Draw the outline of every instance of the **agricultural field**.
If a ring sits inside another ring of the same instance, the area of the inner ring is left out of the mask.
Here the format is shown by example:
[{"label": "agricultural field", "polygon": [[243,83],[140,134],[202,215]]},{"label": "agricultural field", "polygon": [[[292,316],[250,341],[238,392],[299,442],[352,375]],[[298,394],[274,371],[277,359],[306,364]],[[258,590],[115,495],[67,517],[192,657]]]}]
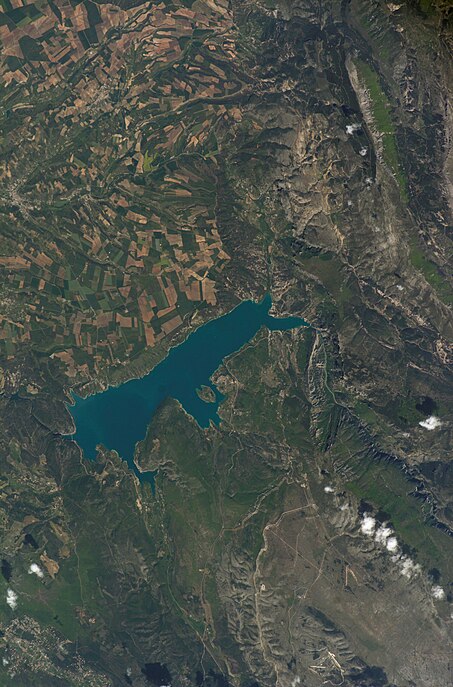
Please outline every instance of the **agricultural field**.
[{"label": "agricultural field", "polygon": [[453,644],[452,287],[451,275],[453,198],[451,12],[445,0],[353,1],[213,0],[0,0],[0,686],[12,687],[441,687],[453,684],[451,656]]},{"label": "agricultural field", "polygon": [[[2,186],[3,240],[0,264],[4,271],[3,295],[19,294],[10,305],[10,316],[3,316],[0,337],[5,355],[12,358],[22,342],[60,362],[69,377],[85,376],[136,355],[144,348],[158,346],[174,333],[196,307],[217,305],[217,284],[230,257],[223,247],[214,213],[219,145],[216,132],[239,116],[235,97],[244,87],[239,70],[231,69],[236,47],[224,6],[201,6],[199,11],[169,6],[123,10],[112,5],[79,4],[74,17],[67,7],[42,2],[39,9],[32,5],[6,8],[1,28],[4,94],[2,111]],[[115,27],[128,26],[124,34]]]}]

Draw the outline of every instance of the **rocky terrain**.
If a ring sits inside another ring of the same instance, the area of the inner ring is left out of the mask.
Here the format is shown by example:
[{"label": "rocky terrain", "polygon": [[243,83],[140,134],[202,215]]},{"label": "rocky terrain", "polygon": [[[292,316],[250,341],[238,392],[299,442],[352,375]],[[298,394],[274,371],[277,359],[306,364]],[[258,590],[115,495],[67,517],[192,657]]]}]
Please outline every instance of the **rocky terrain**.
[{"label": "rocky terrain", "polygon": [[[381,3],[376,0],[202,2],[167,5],[93,3],[5,6],[0,35],[4,47],[0,117],[2,124],[0,441],[2,456],[0,513],[1,543],[0,666],[1,684],[40,687],[66,686],[283,687],[438,687],[452,683],[453,603],[452,386],[451,363],[452,318],[451,235],[453,204],[451,13],[448,2]],[[248,298],[259,299],[269,291],[275,315],[300,315],[312,326],[283,332],[264,330],[217,370],[214,382],[225,397],[219,409],[221,424],[204,430],[172,399],[162,405],[135,451],[138,467],[156,471],[154,488],[137,480],[117,454],[101,447],[96,461],[88,461],[67,435],[74,431],[67,404],[70,392],[87,393],[147,372],[194,328]]]}]

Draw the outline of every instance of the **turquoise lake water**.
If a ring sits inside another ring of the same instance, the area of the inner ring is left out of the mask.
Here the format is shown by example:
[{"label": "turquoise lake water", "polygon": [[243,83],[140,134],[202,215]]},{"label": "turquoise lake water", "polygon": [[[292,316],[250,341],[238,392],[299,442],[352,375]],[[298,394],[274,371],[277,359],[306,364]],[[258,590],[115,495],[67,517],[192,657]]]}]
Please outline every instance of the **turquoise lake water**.
[{"label": "turquoise lake water", "polygon": [[[218,408],[223,396],[211,382],[210,378],[226,357],[237,351],[250,341],[263,325],[270,330],[286,330],[302,326],[310,326],[300,317],[275,318],[268,314],[272,303],[269,294],[260,302],[244,301],[228,314],[204,324],[179,345],[170,349],[167,356],[146,376],[126,382],[119,386],[85,398],[74,396],[74,405],[69,408],[76,424],[76,432],[73,437],[90,460],[96,458],[96,444],[103,444],[106,448],[116,450],[140,479],[152,482],[152,473],[140,473],[133,460],[136,443],[145,437],[148,425],[155,411],[164,400],[171,397],[178,400],[186,411],[193,416],[201,427],[208,427],[211,422],[219,424]],[[215,394],[215,402],[210,403],[202,400],[195,391],[203,385],[209,386]]]}]

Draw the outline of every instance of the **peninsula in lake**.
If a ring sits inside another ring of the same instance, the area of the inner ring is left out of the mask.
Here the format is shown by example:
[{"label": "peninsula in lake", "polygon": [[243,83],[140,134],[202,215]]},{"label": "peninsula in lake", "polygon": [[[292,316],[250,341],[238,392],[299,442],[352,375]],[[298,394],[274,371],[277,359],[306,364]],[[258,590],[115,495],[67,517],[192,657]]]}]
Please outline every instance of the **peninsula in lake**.
[{"label": "peninsula in lake", "polygon": [[[142,476],[134,464],[134,451],[136,443],[145,437],[147,427],[157,408],[169,397],[178,400],[186,412],[193,416],[200,427],[208,427],[211,421],[219,424],[218,407],[223,397],[213,384],[211,378],[224,358],[239,350],[256,335],[262,326],[272,331],[284,331],[308,325],[301,317],[274,317],[269,314],[271,299],[268,294],[260,303],[245,300],[228,314],[207,323],[196,330],[182,343],[171,349],[165,359],[144,377],[131,380],[117,387],[113,387],[102,393],[84,398],[76,397],[70,410],[76,425],[75,440],[82,448],[86,457],[90,459],[95,457],[97,443],[116,450],[138,477]],[[214,403],[203,400],[197,390],[203,385],[210,388],[214,397]]]}]

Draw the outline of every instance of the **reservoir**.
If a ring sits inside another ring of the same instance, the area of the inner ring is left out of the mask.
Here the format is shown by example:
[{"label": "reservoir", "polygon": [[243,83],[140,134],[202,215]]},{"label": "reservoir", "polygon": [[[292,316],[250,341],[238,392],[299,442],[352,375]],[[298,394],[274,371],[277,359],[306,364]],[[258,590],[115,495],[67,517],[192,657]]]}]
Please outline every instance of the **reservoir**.
[{"label": "reservoir", "polygon": [[[201,427],[207,428],[211,421],[217,425],[220,419],[217,412],[219,404],[223,397],[210,379],[225,358],[243,347],[264,326],[271,330],[287,330],[302,326],[310,326],[300,317],[274,318],[269,312],[272,302],[268,294],[261,302],[244,301],[229,313],[203,325],[192,333],[179,345],[170,349],[166,357],[147,375],[138,379],[132,379],[118,386],[85,398],[74,396],[74,405],[69,408],[75,422],[76,431],[73,437],[90,460],[95,458],[97,444],[103,444],[106,448],[116,450],[140,480],[152,481],[151,473],[140,473],[134,461],[135,444],[145,437],[148,425],[158,406],[166,399],[171,397],[179,401],[187,413],[193,416]],[[203,400],[196,391],[204,385],[212,390],[212,402]]]}]

